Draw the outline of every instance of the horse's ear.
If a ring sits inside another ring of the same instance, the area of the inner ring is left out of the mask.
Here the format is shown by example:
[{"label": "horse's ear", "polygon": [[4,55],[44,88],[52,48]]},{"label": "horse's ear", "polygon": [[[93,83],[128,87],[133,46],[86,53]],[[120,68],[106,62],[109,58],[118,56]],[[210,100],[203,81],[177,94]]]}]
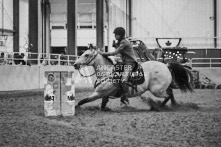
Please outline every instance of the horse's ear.
[{"label": "horse's ear", "polygon": [[92,44],[90,44],[92,43],[88,44],[88,50],[91,50],[92,48]]},{"label": "horse's ear", "polygon": [[91,49],[93,49],[93,44],[91,42],[89,45],[90,50]]},{"label": "horse's ear", "polygon": [[97,49],[92,45],[94,44],[91,43],[89,44],[88,45],[88,49],[92,51]]}]

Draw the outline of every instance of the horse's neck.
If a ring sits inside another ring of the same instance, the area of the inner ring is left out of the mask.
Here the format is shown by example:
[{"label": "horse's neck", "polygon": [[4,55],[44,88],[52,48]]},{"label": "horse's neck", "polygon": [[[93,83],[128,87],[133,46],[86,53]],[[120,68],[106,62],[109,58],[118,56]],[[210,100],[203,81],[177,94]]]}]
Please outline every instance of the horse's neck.
[{"label": "horse's neck", "polygon": [[103,57],[99,54],[98,54],[96,59],[95,60],[94,68],[98,79],[102,79],[101,78],[109,76],[108,74],[112,73],[113,65]]}]

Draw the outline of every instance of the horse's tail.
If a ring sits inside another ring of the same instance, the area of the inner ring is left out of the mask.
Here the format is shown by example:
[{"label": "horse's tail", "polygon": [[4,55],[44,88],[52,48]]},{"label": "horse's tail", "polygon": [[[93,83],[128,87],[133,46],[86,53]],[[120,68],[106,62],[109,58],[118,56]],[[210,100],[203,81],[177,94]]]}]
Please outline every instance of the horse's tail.
[{"label": "horse's tail", "polygon": [[171,73],[173,81],[178,88],[183,92],[188,92],[186,91],[193,92],[193,88],[190,82],[191,80],[189,79],[190,77],[189,73],[190,74],[192,74],[188,72],[187,69],[184,68],[181,64],[177,63],[168,63],[168,67]]},{"label": "horse's tail", "polygon": [[183,65],[183,66],[186,70],[189,76],[189,81],[193,89],[194,89],[195,85],[194,81],[194,77],[192,73],[192,68],[186,65]]}]

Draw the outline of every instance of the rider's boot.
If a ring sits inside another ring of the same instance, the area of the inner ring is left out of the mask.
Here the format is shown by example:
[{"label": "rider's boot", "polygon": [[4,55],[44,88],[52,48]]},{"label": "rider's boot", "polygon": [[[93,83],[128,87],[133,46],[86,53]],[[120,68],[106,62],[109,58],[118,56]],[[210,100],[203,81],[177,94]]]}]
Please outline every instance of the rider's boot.
[{"label": "rider's boot", "polygon": [[125,95],[127,92],[128,94],[128,83],[125,81],[121,83],[122,94],[121,98],[120,102],[121,100],[121,104],[125,104],[128,105],[129,104],[129,100],[128,99]]},{"label": "rider's boot", "polygon": [[126,96],[122,95],[120,101],[121,101],[121,105],[125,104],[126,105],[130,104],[129,103],[129,100]]}]

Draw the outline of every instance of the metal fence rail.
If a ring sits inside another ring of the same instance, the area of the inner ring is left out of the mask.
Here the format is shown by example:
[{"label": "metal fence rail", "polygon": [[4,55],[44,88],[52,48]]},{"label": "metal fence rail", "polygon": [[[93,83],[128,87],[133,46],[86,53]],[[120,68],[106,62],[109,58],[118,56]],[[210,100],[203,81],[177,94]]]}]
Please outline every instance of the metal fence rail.
[{"label": "metal fence rail", "polygon": [[[75,55],[51,54],[43,53],[30,53],[8,52],[4,52],[4,59],[0,58],[1,61],[5,60],[5,62],[4,64],[19,65],[22,63],[24,65],[49,65],[68,66],[72,66],[77,58],[79,57]],[[188,60],[190,61],[185,64],[191,66],[189,67],[198,68],[221,68],[221,58],[193,58]],[[0,65],[2,65],[3,63],[0,62]]]},{"label": "metal fence rail", "polygon": [[26,65],[57,65],[61,66],[61,65],[65,66],[69,66],[73,65],[73,64],[77,58],[77,56],[75,55],[69,55],[55,54],[37,53],[29,53],[11,52],[4,52],[4,58],[0,57],[1,61],[0,65],[6,64],[15,65],[21,65],[19,64]]},{"label": "metal fence rail", "polygon": [[221,68],[221,58],[192,58],[189,63],[191,67],[195,67],[206,68]]}]

